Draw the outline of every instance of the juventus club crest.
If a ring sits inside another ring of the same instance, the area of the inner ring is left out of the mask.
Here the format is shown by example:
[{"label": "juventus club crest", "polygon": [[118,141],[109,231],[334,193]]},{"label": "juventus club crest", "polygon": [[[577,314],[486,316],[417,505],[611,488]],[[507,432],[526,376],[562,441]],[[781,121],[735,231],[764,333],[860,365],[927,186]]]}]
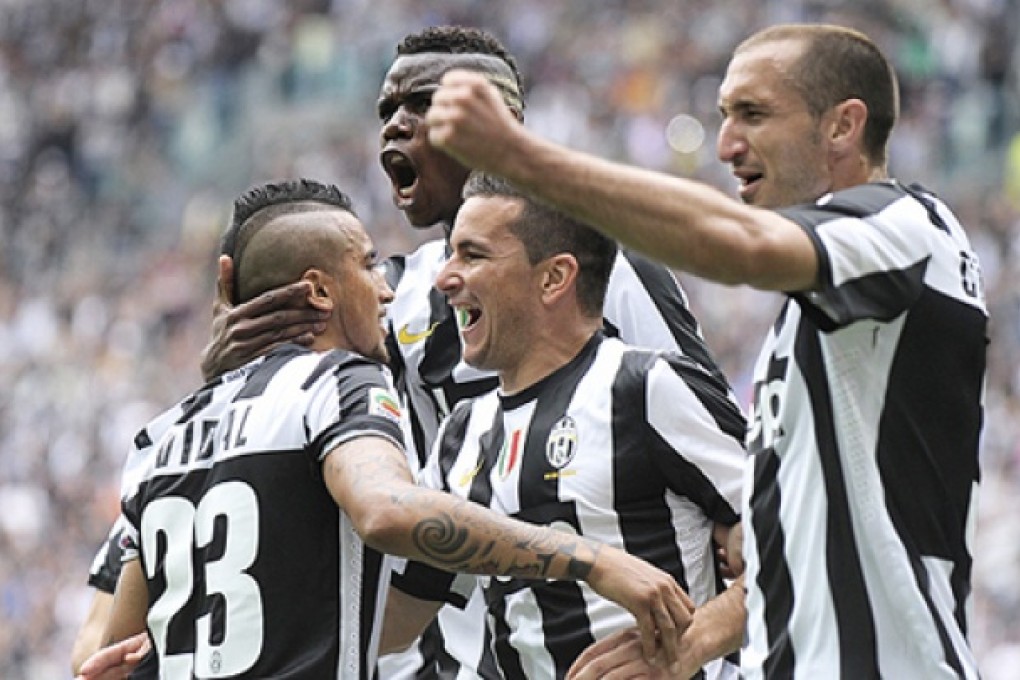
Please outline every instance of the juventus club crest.
[{"label": "juventus club crest", "polygon": [[575,422],[570,416],[565,416],[554,424],[550,432],[546,447],[546,455],[548,463],[558,470],[563,468],[571,462],[577,451],[577,430]]}]

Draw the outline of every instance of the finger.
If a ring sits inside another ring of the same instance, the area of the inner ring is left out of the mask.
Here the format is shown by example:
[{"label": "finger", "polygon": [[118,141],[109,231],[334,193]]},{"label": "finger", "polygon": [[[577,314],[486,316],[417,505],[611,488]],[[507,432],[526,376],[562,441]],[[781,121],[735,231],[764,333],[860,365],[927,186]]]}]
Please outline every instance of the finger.
[{"label": "finger", "polygon": [[625,680],[648,679],[655,680],[667,678],[664,672],[657,668],[651,666],[642,659],[624,661],[614,667],[608,667],[601,664],[592,664],[575,674],[569,674],[566,680]]},{"label": "finger", "polygon": [[316,309],[307,308],[303,310],[281,310],[268,313],[256,318],[238,320],[234,322],[230,336],[230,343],[237,346],[247,343],[264,344],[288,340],[306,334],[322,333],[325,329],[325,320]]},{"label": "finger", "polygon": [[666,677],[660,670],[650,666],[643,660],[637,660],[626,663],[597,677],[601,680],[655,680]]},{"label": "finger", "polygon": [[[680,657],[678,627],[678,622],[674,620],[675,612],[671,611],[664,605],[656,610],[656,618],[659,635],[659,640],[665,657],[666,663],[669,667],[678,662]],[[653,649],[650,656],[646,653],[645,658],[651,663],[657,650]],[[686,628],[686,622],[690,617],[685,611],[683,628]]]},{"label": "finger", "polygon": [[235,312],[238,316],[252,318],[282,309],[306,309],[308,296],[311,291],[309,281],[298,281],[263,293],[244,303],[235,307]]},{"label": "finger", "polygon": [[[602,639],[588,646],[575,660],[570,670],[579,672],[586,670],[588,674],[578,677],[596,677],[589,675],[592,666],[599,668],[597,660],[604,655],[613,653],[614,651],[623,647],[625,641],[621,638],[629,637],[632,641],[636,639],[631,635],[627,636],[623,634],[633,633],[633,629],[629,629]],[[568,674],[568,678],[574,675]]]},{"label": "finger", "polygon": [[637,618],[637,627],[640,633],[640,637],[642,656],[646,659],[650,661],[654,659],[659,642],[658,639],[658,628],[655,615],[650,611]]},{"label": "finger", "polygon": [[610,635],[601,639],[590,645],[578,656],[578,660],[585,659],[592,659],[601,655],[609,653],[619,649],[626,644],[631,644],[635,643],[640,639],[635,628],[628,628]]},{"label": "finger", "polygon": [[685,591],[678,586],[674,593],[675,597],[667,598],[665,604],[671,618],[674,623],[678,634],[682,634],[691,623],[696,607],[693,601]]},{"label": "finger", "polygon": [[575,660],[568,672],[567,678],[577,680],[593,680],[604,678],[613,669],[624,665],[635,660],[642,660],[640,642],[636,629],[625,629],[609,636],[587,647]]},{"label": "finger", "polygon": [[233,261],[229,255],[221,254],[218,259],[217,297],[219,302],[226,305],[231,305],[234,299]]}]

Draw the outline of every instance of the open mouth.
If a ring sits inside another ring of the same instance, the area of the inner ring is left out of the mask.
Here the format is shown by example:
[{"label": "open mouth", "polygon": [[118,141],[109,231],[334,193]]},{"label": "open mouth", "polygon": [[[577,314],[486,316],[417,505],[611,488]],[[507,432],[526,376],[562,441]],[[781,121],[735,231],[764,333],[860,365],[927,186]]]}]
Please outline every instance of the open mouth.
[{"label": "open mouth", "polygon": [[755,183],[763,177],[763,173],[747,172],[734,173],[743,188],[744,187]]},{"label": "open mouth", "polygon": [[762,173],[742,172],[735,175],[739,183],[738,191],[740,195],[745,202],[749,201],[765,176]]},{"label": "open mouth", "polygon": [[394,149],[386,150],[381,154],[380,161],[392,184],[395,195],[401,200],[411,200],[418,178],[418,173],[411,160],[406,154]]},{"label": "open mouth", "polygon": [[470,330],[476,325],[482,314],[480,309],[472,307],[462,306],[456,308],[456,316],[458,326],[462,332]]}]

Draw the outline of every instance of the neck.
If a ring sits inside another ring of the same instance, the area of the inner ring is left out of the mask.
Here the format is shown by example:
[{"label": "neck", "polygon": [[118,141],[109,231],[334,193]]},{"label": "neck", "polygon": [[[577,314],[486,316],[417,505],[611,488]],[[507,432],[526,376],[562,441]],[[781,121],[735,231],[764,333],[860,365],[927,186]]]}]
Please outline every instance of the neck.
[{"label": "neck", "polygon": [[549,323],[544,325],[541,337],[535,338],[527,343],[529,350],[513,367],[499,371],[500,388],[504,395],[513,395],[532,386],[573,360],[591,338],[601,327],[602,322],[601,317],[582,323]]},{"label": "neck", "polygon": [[349,345],[344,338],[339,338],[335,332],[327,331],[322,334],[314,337],[313,341],[309,346],[310,349],[317,352],[322,352],[329,351],[333,349],[350,349]]},{"label": "neck", "polygon": [[884,166],[875,166],[870,169],[868,180],[870,182],[877,182],[889,179],[887,168]]}]

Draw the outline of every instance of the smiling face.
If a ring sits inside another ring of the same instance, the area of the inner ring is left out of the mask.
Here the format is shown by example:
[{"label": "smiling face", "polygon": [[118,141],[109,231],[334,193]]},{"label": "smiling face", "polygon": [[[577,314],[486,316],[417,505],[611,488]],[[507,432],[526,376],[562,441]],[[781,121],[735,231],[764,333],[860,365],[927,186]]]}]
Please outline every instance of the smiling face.
[{"label": "smiling face", "polygon": [[437,277],[436,287],[448,296],[450,304],[456,312],[463,342],[463,357],[473,367],[502,372],[512,372],[520,368],[536,335],[533,326],[539,318],[541,266],[530,264],[524,245],[510,230],[509,226],[519,217],[522,207],[521,200],[495,196],[475,196],[466,201],[457,217],[450,241],[453,254]]},{"label": "smiling face", "polygon": [[717,148],[719,160],[730,164],[740,183],[739,194],[743,202],[766,208],[776,208],[813,201],[832,189],[833,183],[829,160],[829,152],[823,133],[826,117],[819,119],[812,116],[800,93],[789,81],[789,75],[802,49],[802,42],[794,40],[783,40],[761,44],[736,53],[728,68],[720,90],[719,106],[723,117]]}]

